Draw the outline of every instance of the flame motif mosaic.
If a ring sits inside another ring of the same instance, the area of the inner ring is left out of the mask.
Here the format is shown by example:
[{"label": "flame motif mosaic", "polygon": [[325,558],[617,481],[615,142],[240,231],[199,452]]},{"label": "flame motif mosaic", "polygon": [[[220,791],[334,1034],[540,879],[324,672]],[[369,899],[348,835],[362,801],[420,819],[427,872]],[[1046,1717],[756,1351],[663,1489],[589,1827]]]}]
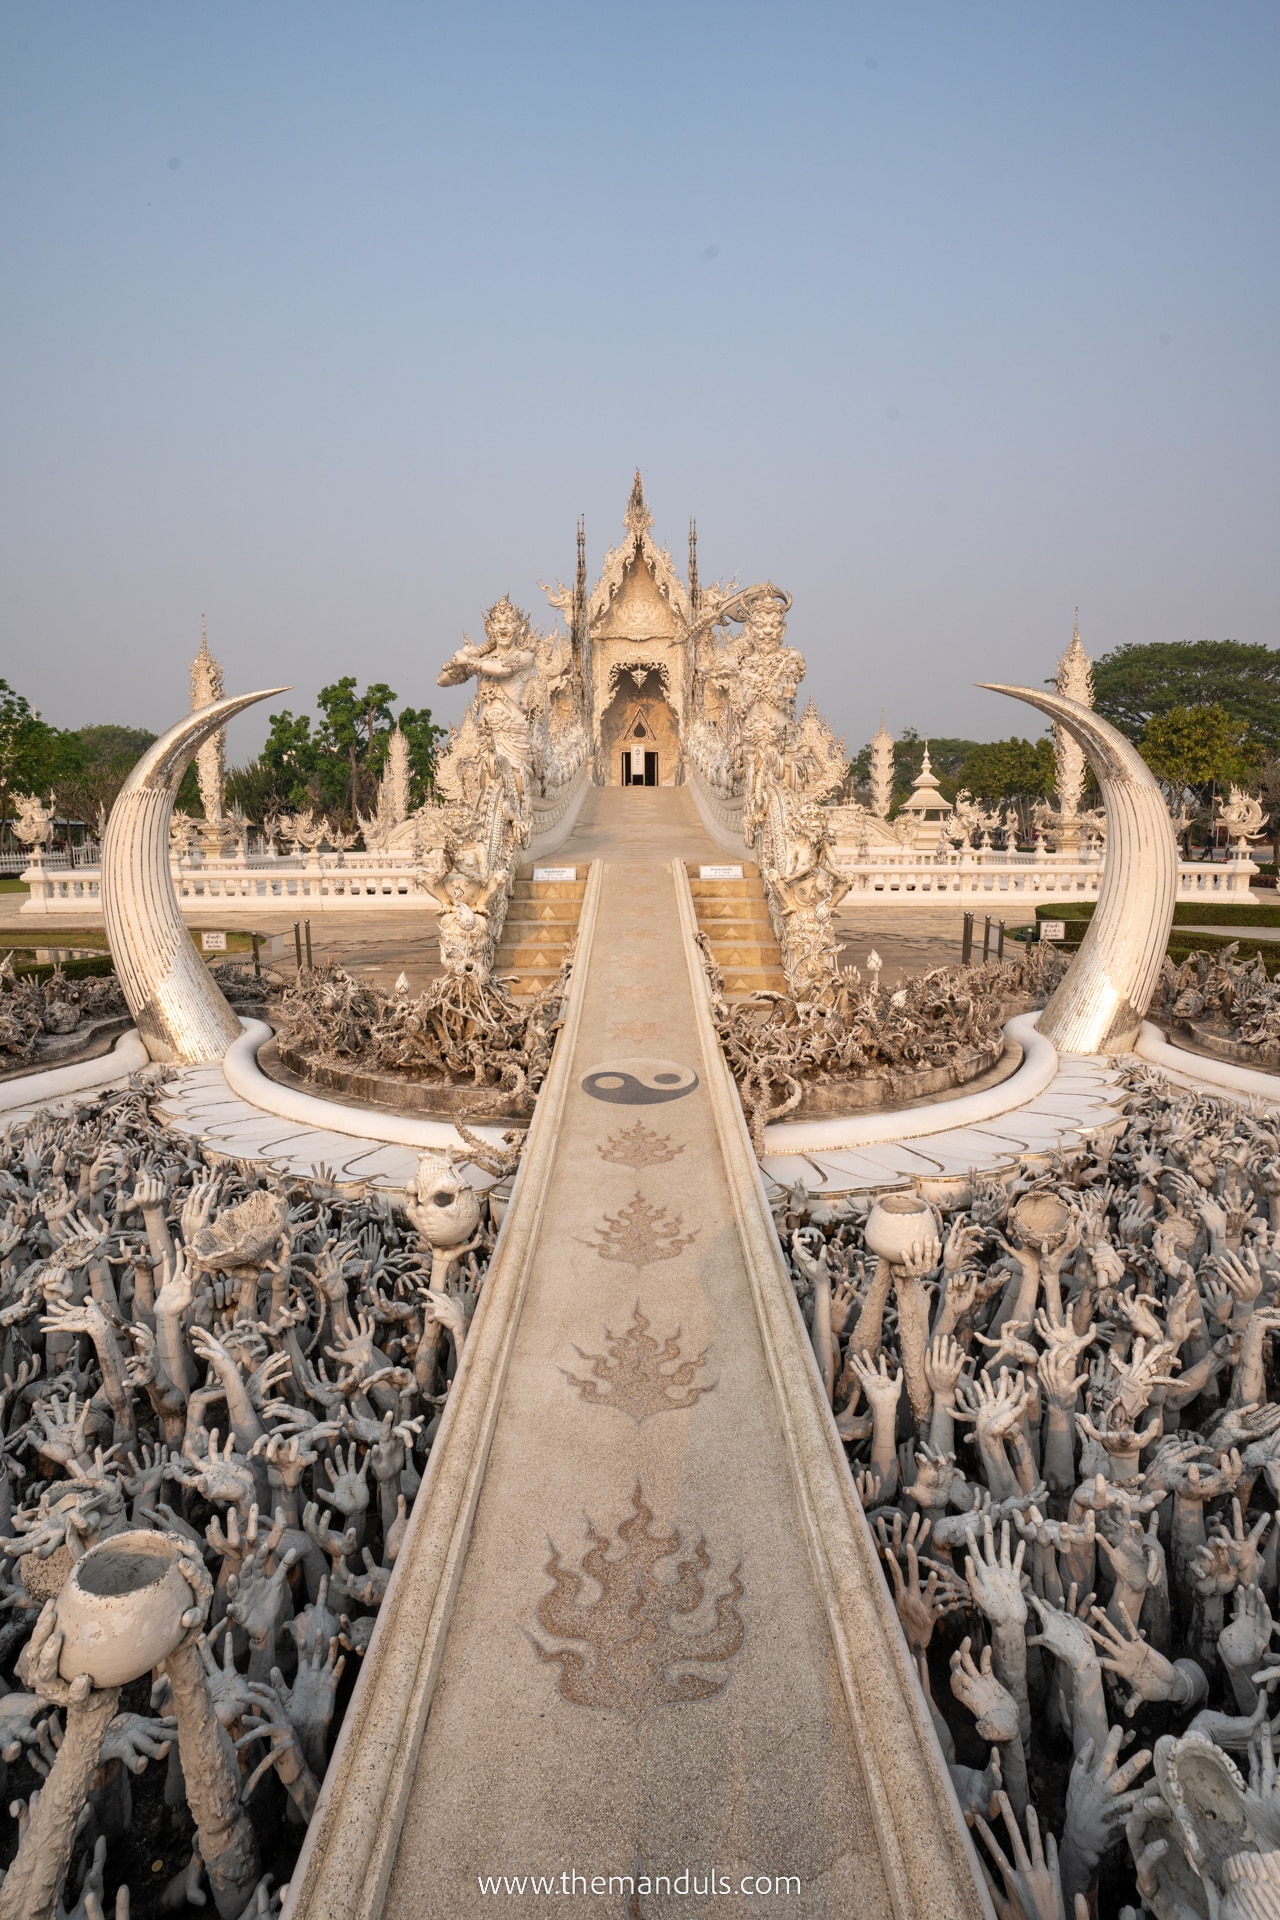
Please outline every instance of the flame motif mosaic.
[{"label": "flame motif mosaic", "polygon": [[679,1328],[660,1342],[649,1334],[650,1323],[636,1302],[630,1327],[620,1336],[605,1328],[606,1354],[591,1354],[574,1345],[582,1362],[589,1363],[592,1377],[585,1380],[561,1368],[568,1382],[579,1390],[581,1399],[593,1405],[616,1408],[638,1423],[655,1414],[689,1408],[704,1394],[714,1390],[715,1382],[698,1383],[697,1376],[707,1365],[707,1350],[687,1359],[682,1353]]},{"label": "flame motif mosaic", "polygon": [[[588,1547],[577,1570],[564,1564],[554,1543],[545,1570],[553,1585],[538,1604],[537,1623],[549,1640],[571,1643],[557,1648],[530,1638],[540,1661],[560,1667],[559,1693],[570,1704],[616,1711],[635,1725],[657,1708],[712,1699],[724,1691],[731,1676],[727,1669],[745,1643],[745,1624],[737,1606],[744,1593],[740,1560],[714,1602],[714,1623],[701,1629],[681,1625],[703,1606],[712,1558],[703,1535],[682,1559],[683,1537],[677,1528],[665,1533],[652,1527],[653,1517],[638,1481],[632,1497],[632,1512],[617,1528],[616,1536],[602,1533],[588,1520]],[[675,1559],[674,1576],[657,1573],[659,1562]]]}]

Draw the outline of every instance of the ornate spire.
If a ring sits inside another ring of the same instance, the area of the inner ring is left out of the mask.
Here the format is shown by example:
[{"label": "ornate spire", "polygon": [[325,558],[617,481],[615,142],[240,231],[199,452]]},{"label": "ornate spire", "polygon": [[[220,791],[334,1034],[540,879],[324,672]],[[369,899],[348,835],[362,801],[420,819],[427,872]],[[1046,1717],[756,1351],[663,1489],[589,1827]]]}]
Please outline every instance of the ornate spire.
[{"label": "ornate spire", "polygon": [[697,537],[696,518],[691,518],[689,530],[689,593],[691,609],[696,616],[699,604],[699,590],[697,556]]},{"label": "ornate spire", "polygon": [[1092,676],[1092,663],[1081,642],[1077,607],[1071,642],[1059,661],[1055,685],[1058,692],[1091,708],[1095,702]]},{"label": "ornate spire", "polygon": [[[1055,779],[1062,825],[1062,850],[1073,851],[1078,843],[1078,815],[1086,777],[1086,763],[1083,749],[1071,734],[1054,722]],[[1059,661],[1055,684],[1058,693],[1092,709],[1094,703],[1092,664],[1081,642],[1077,606],[1072,640]]]},{"label": "ornate spire", "polygon": [[624,524],[633,537],[639,538],[653,526],[653,518],[647,507],[640,470],[636,469],[627,509],[624,518]]},{"label": "ornate spire", "polygon": [[388,741],[386,761],[382,779],[379,812],[386,814],[392,826],[398,826],[408,819],[411,809],[410,783],[411,777],[409,745],[397,721]]},{"label": "ornate spire", "polygon": [[205,615],[201,616],[201,646],[190,667],[190,707],[192,711],[223,697],[223,679],[221,667],[212,656],[208,647]]},{"label": "ornate spire", "polygon": [[[225,780],[225,729],[219,729],[198,748],[195,757],[198,782],[206,822],[220,822],[223,818],[223,800]],[[205,618],[202,613],[201,647],[190,667],[190,705],[193,712],[223,697],[223,671],[208,649]]]},{"label": "ornate spire", "polygon": [[892,804],[895,777],[893,740],[886,727],[882,708],[880,727],[870,744],[869,786],[872,812],[879,818],[887,820]]}]

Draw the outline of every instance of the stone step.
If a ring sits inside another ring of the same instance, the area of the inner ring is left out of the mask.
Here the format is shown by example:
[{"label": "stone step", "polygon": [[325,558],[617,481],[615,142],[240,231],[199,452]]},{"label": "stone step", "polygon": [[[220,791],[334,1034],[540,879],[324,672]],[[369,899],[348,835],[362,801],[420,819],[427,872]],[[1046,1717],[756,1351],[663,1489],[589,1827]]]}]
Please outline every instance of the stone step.
[{"label": "stone step", "polygon": [[585,894],[585,881],[571,882],[533,882],[527,879],[517,878],[512,884],[512,899],[527,901],[572,901],[580,904]]},{"label": "stone step", "polygon": [[734,900],[759,899],[763,898],[761,884],[758,880],[743,879],[724,881],[705,881],[695,880],[691,882],[691,890],[695,904],[711,899]]},{"label": "stone step", "polygon": [[517,944],[558,947],[565,947],[573,937],[576,927],[558,923],[547,925],[535,922],[514,922],[508,917],[503,933],[502,945]]},{"label": "stone step", "polygon": [[776,946],[771,948],[761,945],[749,945],[744,943],[730,946],[712,946],[712,954],[716,964],[723,969],[736,968],[769,968],[781,970],[781,956]]},{"label": "stone step", "polygon": [[779,968],[724,968],[723,972],[724,992],[728,995],[746,995],[756,991],[786,992],[786,980]]},{"label": "stone step", "polygon": [[523,946],[501,948],[495,962],[496,970],[505,972],[547,971],[550,975],[558,972],[564,958],[565,949]]},{"label": "stone step", "polygon": [[508,921],[515,920],[576,926],[580,913],[580,903],[575,901],[513,899],[508,912]]},{"label": "stone step", "polygon": [[700,925],[728,921],[769,922],[768,904],[761,898],[748,898],[704,898],[695,901],[695,910]]},{"label": "stone step", "polygon": [[704,920],[700,915],[698,919],[699,930],[715,941],[730,941],[742,939],[755,942],[776,943],[772,926],[768,919],[753,919],[741,918]]}]

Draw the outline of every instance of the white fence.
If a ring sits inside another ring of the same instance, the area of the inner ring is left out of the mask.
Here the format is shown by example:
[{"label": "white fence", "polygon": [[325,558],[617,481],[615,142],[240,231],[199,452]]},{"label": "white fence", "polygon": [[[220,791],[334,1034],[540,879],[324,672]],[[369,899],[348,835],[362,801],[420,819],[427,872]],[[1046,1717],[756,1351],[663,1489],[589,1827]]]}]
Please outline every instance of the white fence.
[{"label": "white fence", "polygon": [[[255,837],[244,855],[171,857],[170,870],[181,909],[192,917],[212,911],[294,910],[367,912],[406,909],[435,914],[438,904],[422,882],[419,857],[412,851],[281,854],[265,851]],[[91,861],[79,859],[83,849],[25,857],[22,878],[31,893],[19,911],[25,916],[48,919],[97,918],[101,916],[99,848],[90,845]],[[536,856],[554,844],[557,829],[567,830],[572,810],[588,784],[585,766],[549,796],[534,796],[530,804],[531,853]]]},{"label": "white fence", "polygon": [[[846,846],[834,848],[836,866],[850,885],[847,904],[863,899],[893,899],[904,906],[945,899],[998,898],[1009,908],[1022,903],[1030,916],[1041,901],[1093,900],[1099,893],[1104,867],[1101,855],[1011,854],[1003,851],[952,853],[942,857],[890,851],[863,859]],[[1259,871],[1253,860],[1233,858],[1225,862],[1179,862],[1178,901],[1239,901],[1242,906],[1250,903],[1250,881]]]}]

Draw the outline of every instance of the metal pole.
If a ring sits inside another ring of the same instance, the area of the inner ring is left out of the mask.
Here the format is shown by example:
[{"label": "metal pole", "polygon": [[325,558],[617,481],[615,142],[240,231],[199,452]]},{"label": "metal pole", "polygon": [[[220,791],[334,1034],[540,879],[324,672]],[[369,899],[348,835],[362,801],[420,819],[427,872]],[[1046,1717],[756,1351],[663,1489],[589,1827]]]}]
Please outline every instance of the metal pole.
[{"label": "metal pole", "polygon": [[983,965],[987,964],[989,956],[991,929],[992,922],[989,914],[984,921],[984,931],[982,957]]},{"label": "metal pole", "polygon": [[996,956],[998,960],[1002,960],[1004,953],[1005,923],[1001,918],[997,923],[997,943]]},{"label": "metal pole", "polygon": [[972,963],[972,957],[974,926],[974,915],[970,912],[965,912],[963,918],[962,954],[961,959],[962,965],[967,966]]},{"label": "metal pole", "polygon": [[262,936],[256,932],[251,932],[251,939],[255,978],[261,980],[261,967],[259,947],[259,942]]},{"label": "metal pole", "polygon": [[300,923],[295,920],[293,927],[295,938],[296,965],[299,972],[302,968],[302,951]]},{"label": "metal pole", "polygon": [[310,923],[309,918],[304,921],[306,957],[306,962],[309,972],[313,967]]}]

